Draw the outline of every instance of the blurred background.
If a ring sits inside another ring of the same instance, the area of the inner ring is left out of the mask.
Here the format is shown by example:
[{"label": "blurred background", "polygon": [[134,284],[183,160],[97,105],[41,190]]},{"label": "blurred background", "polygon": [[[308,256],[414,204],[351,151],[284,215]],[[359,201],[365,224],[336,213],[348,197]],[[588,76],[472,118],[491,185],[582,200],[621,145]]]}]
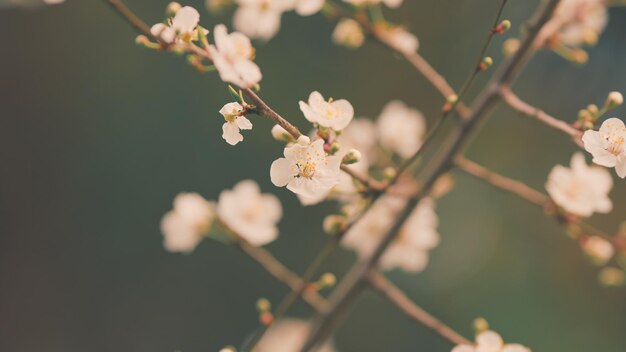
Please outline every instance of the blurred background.
[{"label": "blurred background", "polygon": [[[0,42],[5,43],[0,59],[0,351],[14,352],[131,351],[215,351],[227,344],[237,345],[257,328],[256,298],[263,296],[277,303],[288,291],[240,251],[206,240],[189,256],[164,252],[158,223],[179,191],[195,191],[212,200],[242,179],[254,178],[264,191],[278,194],[286,214],[280,224],[281,238],[266,247],[292,269],[301,273],[328,238],[321,232],[321,220],[337,207],[329,202],[303,210],[291,192],[273,187],[269,179],[269,165],[281,152],[281,145],[269,137],[270,122],[254,117],[255,130],[235,149],[220,139],[222,119],[217,111],[231,97],[216,75],[200,76],[180,58],[135,47],[133,30],[102,1],[69,1],[63,5],[32,9],[5,7],[0,10]],[[626,345],[626,289],[609,289],[598,286],[597,271],[557,224],[536,207],[459,173],[455,175],[456,188],[438,204],[442,242],[433,252],[429,268],[416,276],[394,271],[389,276],[419,304],[468,337],[472,337],[472,320],[482,315],[507,341],[524,343],[535,351],[622,352]],[[314,90],[351,101],[358,115],[376,118],[386,102],[397,98],[421,110],[432,122],[443,100],[409,65],[372,42],[355,51],[334,46],[329,39],[333,26],[320,15],[302,18],[290,13],[283,17],[283,30],[266,45],[257,42],[257,60],[264,73],[262,97],[301,127],[306,126],[296,103]],[[626,7],[610,9],[610,22],[598,45],[590,50],[590,62],[580,68],[549,52],[539,54],[515,85],[520,97],[567,121],[574,121],[578,110],[590,103],[602,104],[609,90],[626,91]],[[389,19],[406,25],[421,38],[420,52],[458,88],[472,68],[497,8],[497,0],[407,1],[400,11],[385,11]],[[466,153],[474,160],[541,190],[550,169],[557,163],[568,164],[575,147],[564,136],[500,106]],[[372,293],[362,296],[334,339],[340,351],[449,351],[451,346],[429,331],[410,322],[385,301]],[[596,215],[590,222],[613,233],[626,214],[626,184],[618,179],[611,195],[616,207],[610,215]],[[510,0],[503,15],[515,24],[506,38],[515,35],[539,1]],[[127,1],[149,24],[161,21],[167,0]],[[340,249],[330,259],[324,269],[342,275],[355,260],[353,253]],[[202,25],[211,28],[219,22],[230,23],[230,16],[211,17],[200,0],[184,3],[202,10]],[[488,53],[501,63],[501,38],[496,39]],[[312,312],[301,302],[290,313],[305,318]],[[475,84],[474,95],[488,76],[484,74]],[[624,107],[612,114],[625,119]]]}]

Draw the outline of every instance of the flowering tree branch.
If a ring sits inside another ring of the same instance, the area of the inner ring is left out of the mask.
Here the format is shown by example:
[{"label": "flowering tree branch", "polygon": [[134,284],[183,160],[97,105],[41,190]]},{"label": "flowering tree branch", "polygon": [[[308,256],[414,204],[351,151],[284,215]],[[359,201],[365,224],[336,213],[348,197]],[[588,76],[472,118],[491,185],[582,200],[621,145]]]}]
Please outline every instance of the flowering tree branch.
[{"label": "flowering tree branch", "polygon": [[455,160],[455,166],[466,173],[484,181],[500,189],[505,190],[518,196],[532,203],[540,206],[544,206],[549,202],[549,198],[545,195],[522,182],[505,177],[459,155]]},{"label": "flowering tree branch", "polygon": [[[287,286],[293,291],[297,291],[302,290],[302,287],[306,287],[306,284],[297,274],[290,270],[279,261],[268,251],[261,247],[253,246],[240,236],[236,236],[236,246],[247,254],[264,268],[268,273]],[[316,311],[320,311],[326,308],[327,304],[326,300],[314,290],[304,290],[302,296],[306,302],[310,304]]]},{"label": "flowering tree branch", "polygon": [[[554,206],[550,198],[546,195],[534,189],[520,181],[512,179],[502,175],[466,158],[460,156],[455,159],[455,166],[460,170],[501,190],[511,193],[531,203],[545,208]],[[579,220],[575,222],[580,225],[589,232],[604,238],[612,240],[612,237],[603,231]],[[561,221],[565,219],[556,214],[557,220]]]},{"label": "flowering tree branch", "polygon": [[453,344],[471,344],[470,341],[417,305],[400,289],[379,272],[371,270],[367,276],[367,280],[371,287],[385,298],[409,318],[439,334],[440,336]]},{"label": "flowering tree branch", "polygon": [[516,111],[521,113],[529,117],[533,118],[549,127],[564,133],[570,136],[575,144],[582,147],[582,132],[571,125],[550,115],[542,110],[527,103],[521,99],[507,86],[503,86],[500,90],[500,94],[504,102],[510,107]]},{"label": "flowering tree branch", "polygon": [[313,351],[318,344],[325,341],[349,306],[353,298],[357,296],[363,287],[363,281],[382,255],[409,216],[412,210],[424,196],[428,194],[435,181],[441,174],[449,169],[450,164],[466,143],[474,129],[487,115],[494,107],[499,97],[499,88],[504,85],[509,85],[526,63],[536,48],[535,42],[540,31],[552,16],[560,0],[549,0],[535,15],[525,37],[522,41],[518,50],[504,65],[496,76],[494,76],[472,106],[471,112],[467,119],[459,121],[458,125],[448,136],[439,152],[425,172],[420,191],[409,200],[394,225],[384,236],[371,256],[365,260],[356,264],[348,273],[329,298],[329,308],[316,316],[313,321],[311,332],[304,346],[303,351]]}]

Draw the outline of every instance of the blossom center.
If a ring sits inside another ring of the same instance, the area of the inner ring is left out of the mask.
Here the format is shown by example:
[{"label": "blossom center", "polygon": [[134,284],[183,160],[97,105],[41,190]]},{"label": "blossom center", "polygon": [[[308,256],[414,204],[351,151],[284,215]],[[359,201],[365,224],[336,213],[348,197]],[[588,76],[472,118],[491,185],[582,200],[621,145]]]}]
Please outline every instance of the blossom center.
[{"label": "blossom center", "polygon": [[607,149],[607,151],[614,155],[619,155],[623,153],[624,149],[625,138],[621,135],[617,136],[615,136],[610,135],[606,138],[609,143],[609,145]]}]

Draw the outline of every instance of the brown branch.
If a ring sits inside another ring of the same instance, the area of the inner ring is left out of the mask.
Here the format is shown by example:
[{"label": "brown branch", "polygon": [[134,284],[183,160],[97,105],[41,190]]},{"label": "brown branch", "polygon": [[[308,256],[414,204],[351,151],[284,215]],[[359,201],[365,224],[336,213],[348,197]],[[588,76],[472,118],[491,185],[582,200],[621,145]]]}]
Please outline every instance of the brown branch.
[{"label": "brown branch", "polygon": [[152,36],[149,25],[140,18],[121,1],[119,0],[105,0],[117,13],[129,23],[139,32],[149,37],[153,37]]},{"label": "brown branch", "polygon": [[461,150],[470,137],[475,127],[492,111],[499,99],[499,88],[504,85],[509,85],[528,61],[533,53],[538,34],[542,28],[552,16],[560,0],[551,0],[537,11],[517,52],[504,63],[500,70],[491,80],[476,100],[467,119],[460,120],[458,125],[448,136],[437,155],[428,166],[424,174],[422,187],[416,195],[409,200],[392,227],[383,237],[370,257],[354,265],[330,296],[329,301],[329,308],[321,312],[313,319],[309,336],[302,350],[307,351],[314,351],[316,347],[327,339],[334,329],[341,317],[345,314],[354,298],[358,295],[363,287],[363,280],[371,269],[375,266],[385,250],[391,243],[413,209],[423,197],[427,196],[434,183],[441,174],[449,169],[450,164]]},{"label": "brown branch", "polygon": [[[293,291],[300,290],[307,285],[298,275],[290,270],[279,261],[268,251],[261,247],[254,246],[237,235],[237,246],[263,267],[266,271],[279,281],[283,283]],[[315,291],[305,289],[302,295],[303,299],[313,307],[316,311],[320,311],[326,308],[327,304],[326,300]]]},{"label": "brown branch", "polygon": [[367,279],[372,288],[378,292],[409,318],[426,327],[432,330],[448,341],[455,345],[464,344],[470,345],[473,343],[439,320],[413,302],[404,292],[390,281],[382,274],[376,271],[370,271],[367,277]]},{"label": "brown branch", "polygon": [[547,196],[521,182],[505,177],[459,155],[455,160],[455,166],[461,170],[472,176],[482,180],[498,188],[514,194],[534,204],[541,206],[545,206],[549,199]]},{"label": "brown branch", "polygon": [[500,95],[505,103],[514,110],[518,112],[533,118],[549,127],[566,134],[571,137],[574,143],[580,147],[583,147],[581,138],[582,136],[582,132],[571,125],[546,113],[540,109],[533,106],[520,99],[509,87],[503,86],[500,90]]}]

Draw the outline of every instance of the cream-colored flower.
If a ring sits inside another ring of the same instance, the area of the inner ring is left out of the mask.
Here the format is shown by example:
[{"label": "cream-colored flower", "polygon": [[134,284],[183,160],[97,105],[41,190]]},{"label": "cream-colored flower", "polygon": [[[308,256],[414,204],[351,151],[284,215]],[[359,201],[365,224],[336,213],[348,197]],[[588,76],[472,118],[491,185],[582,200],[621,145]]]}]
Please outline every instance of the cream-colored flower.
[{"label": "cream-colored flower", "polygon": [[234,0],[240,6],[235,13],[233,20],[234,28],[252,38],[268,40],[275,36],[280,28],[282,14],[287,11],[293,8],[294,4],[293,0]]},{"label": "cream-colored flower", "polygon": [[608,12],[605,0],[562,0],[555,13],[554,20],[562,22],[563,24],[557,36],[560,41],[566,45],[573,46],[579,46],[585,44],[595,44],[598,38],[606,26],[608,21]]},{"label": "cream-colored flower", "polygon": [[476,337],[476,345],[458,345],[453,348],[451,352],[532,352],[529,348],[519,344],[505,344],[503,340],[499,334],[493,331],[488,330],[481,333]]},{"label": "cream-colored flower", "polygon": [[192,252],[202,239],[208,232],[215,217],[215,204],[208,201],[196,193],[181,193],[174,198],[173,209],[164,215],[161,222],[161,231],[164,237],[164,244],[165,249],[171,252],[183,252],[187,253]]},{"label": "cream-colored flower", "polygon": [[595,264],[600,266],[605,264],[613,257],[615,250],[612,244],[607,240],[601,237],[597,236],[592,236],[585,239],[582,243],[582,248],[588,256],[592,259]]},{"label": "cream-colored flower", "polygon": [[313,198],[318,197],[322,194],[327,194],[329,190],[339,182],[341,159],[339,156],[328,156],[323,148],[324,142],[322,138],[311,143],[308,137],[303,136],[299,138],[297,143],[284,149],[284,154],[285,158],[281,158],[274,161],[271,166],[270,173],[272,182],[279,187],[285,186],[294,193],[309,198]]},{"label": "cream-colored flower", "polygon": [[[381,269],[390,270],[397,268],[410,272],[419,272],[425,268],[429,259],[429,251],[437,246],[439,242],[439,235],[437,231],[438,218],[434,210],[434,202],[428,198],[421,201],[411,214],[395,239],[386,250],[379,262]],[[391,228],[401,210],[406,202],[406,200],[390,196],[382,196],[370,209],[347,233],[342,242],[342,246],[356,251],[359,257],[366,257],[371,255],[382,238]]]},{"label": "cream-colored flower", "polygon": [[323,7],[325,3],[325,0],[296,0],[295,5],[295,10],[298,15],[303,16],[309,16],[318,13]]},{"label": "cream-colored flower", "polygon": [[299,106],[305,117],[309,121],[334,130],[337,131],[344,129],[350,122],[354,115],[354,110],[351,104],[345,99],[335,100],[331,99],[327,102],[319,92],[315,91],[310,94],[308,101],[308,104],[302,101],[299,102]]},{"label": "cream-colored flower", "polygon": [[363,30],[361,26],[357,21],[350,19],[341,19],[335,28],[332,34],[332,40],[337,44],[345,46],[349,48],[358,48],[363,44],[365,40],[365,36]]},{"label": "cream-colored flower", "polygon": [[261,80],[262,76],[260,69],[252,60],[254,57],[255,51],[251,44],[250,39],[243,34],[238,32],[228,33],[225,25],[217,25],[214,30],[215,46],[209,46],[209,51],[214,64],[224,82],[228,82],[244,88],[250,87],[256,84]]},{"label": "cream-colored flower", "polygon": [[413,34],[409,32],[405,29],[399,26],[378,26],[376,30],[383,41],[384,41],[393,48],[398,51],[404,53],[413,53],[417,51],[419,47],[419,41],[417,37]]},{"label": "cream-colored flower", "polygon": [[[171,19],[169,24],[159,23],[152,26],[150,31],[152,35],[167,43],[173,43],[178,41],[182,41],[186,42],[198,39],[198,26],[200,15],[197,10],[189,6],[185,6],[176,12],[175,16]],[[209,32],[204,29],[204,33],[206,34]]]},{"label": "cream-colored flower", "polygon": [[602,123],[599,131],[590,130],[586,130],[582,138],[585,149],[593,155],[593,162],[599,165],[611,168],[614,167],[618,176],[622,178],[626,177],[626,128],[624,124],[620,119],[614,118],[610,118]]},{"label": "cream-colored flower", "polygon": [[549,174],[546,189],[553,200],[556,204],[572,214],[586,217],[591,216],[594,212],[605,213],[612,211],[612,203],[608,195],[613,185],[612,178],[607,170],[598,167],[588,166],[582,153],[578,152],[573,155],[570,164],[570,168],[560,165],[556,165]]},{"label": "cream-colored flower", "polygon": [[[271,326],[252,352],[298,352],[303,346],[308,335],[310,327],[308,322],[296,319],[280,319]],[[316,352],[331,352],[335,351],[331,341],[329,341],[317,349]]]},{"label": "cream-colored flower", "polygon": [[382,146],[396,153],[404,158],[409,158],[419,149],[423,142],[423,138],[426,130],[426,125],[424,117],[418,110],[410,108],[400,101],[392,101],[385,106],[377,122],[380,141]]},{"label": "cream-colored flower", "polygon": [[275,240],[278,235],[278,231],[277,224],[282,216],[282,207],[280,202],[277,197],[271,194],[262,194],[257,183],[251,180],[244,180],[235,185],[233,189],[222,191],[219,197],[217,208],[217,212],[221,220],[233,231],[253,245],[258,246],[262,246]]},{"label": "cream-colored flower", "polygon": [[235,101],[227,104],[219,111],[223,116],[226,121],[223,126],[223,132],[222,136],[227,143],[231,145],[235,145],[243,140],[243,136],[240,132],[240,130],[248,130],[252,129],[252,123],[243,115],[244,107]]}]

